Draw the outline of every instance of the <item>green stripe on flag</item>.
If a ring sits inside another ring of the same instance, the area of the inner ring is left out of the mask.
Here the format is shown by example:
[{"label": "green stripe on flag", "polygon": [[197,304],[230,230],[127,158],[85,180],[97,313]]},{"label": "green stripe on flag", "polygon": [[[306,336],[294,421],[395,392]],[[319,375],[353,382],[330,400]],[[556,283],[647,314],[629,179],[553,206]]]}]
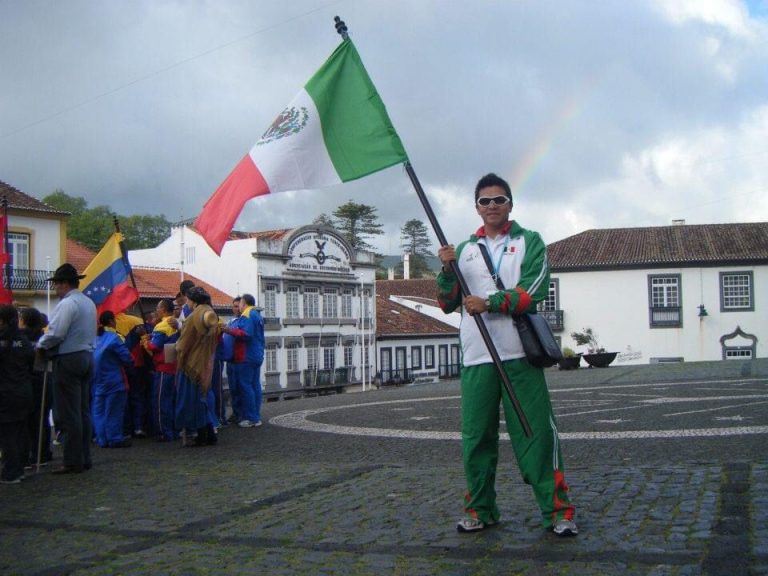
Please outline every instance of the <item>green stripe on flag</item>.
[{"label": "green stripe on flag", "polygon": [[341,181],[354,180],[407,160],[406,152],[389,118],[384,105],[367,73],[351,40],[347,39],[342,42],[330,57],[307,83],[305,89],[314,102],[319,113],[325,145]]}]

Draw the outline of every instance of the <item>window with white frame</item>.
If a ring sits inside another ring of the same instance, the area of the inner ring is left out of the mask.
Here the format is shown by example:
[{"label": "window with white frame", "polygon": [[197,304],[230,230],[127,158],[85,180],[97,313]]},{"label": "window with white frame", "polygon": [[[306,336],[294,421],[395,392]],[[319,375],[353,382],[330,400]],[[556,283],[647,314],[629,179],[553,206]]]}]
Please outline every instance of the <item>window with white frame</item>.
[{"label": "window with white frame", "polygon": [[371,305],[370,298],[371,294],[370,290],[364,290],[362,295],[363,303],[363,317],[367,319],[371,317]]},{"label": "window with white frame", "polygon": [[277,345],[268,345],[265,351],[265,368],[266,372],[279,372],[278,359],[278,349]]},{"label": "window with white frame", "polygon": [[7,236],[9,245],[9,250],[11,257],[11,265],[16,269],[21,269],[28,270],[30,267],[30,234],[13,232],[8,232]]},{"label": "window with white frame", "polygon": [[313,287],[309,287],[304,290],[304,318],[320,318],[319,301],[320,297],[319,288]]},{"label": "window with white frame", "polygon": [[558,284],[556,280],[551,280],[549,284],[549,289],[547,297],[538,304],[538,311],[556,311],[558,308],[558,297],[557,299]]},{"label": "window with white frame", "polygon": [[682,327],[681,302],[681,275],[652,275],[647,278],[649,283],[650,327]]},{"label": "window with white frame", "polygon": [[295,372],[299,370],[299,348],[298,344],[289,344],[286,348],[286,354],[287,372]]},{"label": "window with white frame", "polygon": [[327,288],[323,290],[323,318],[338,318],[338,291],[334,288]]},{"label": "window with white frame", "polygon": [[419,346],[411,346],[411,367],[414,369],[422,369],[421,347]]},{"label": "window with white frame", "polygon": [[352,318],[352,311],[353,293],[352,289],[344,289],[342,293],[341,300],[341,318]]},{"label": "window with white frame", "polygon": [[435,368],[434,351],[434,345],[424,346],[424,352],[425,368]]},{"label": "window with white frame", "polygon": [[350,343],[344,346],[343,350],[344,362],[344,366],[349,367],[353,365],[354,352],[354,348]]},{"label": "window with white frame", "polygon": [[754,310],[753,289],[753,273],[750,271],[742,272],[720,272],[720,279],[721,305],[721,311],[725,312],[734,311],[750,311]]},{"label": "window with white frame", "polygon": [[323,369],[335,369],[335,345],[331,343],[329,344],[324,344],[322,348],[323,354]]},{"label": "window with white frame", "polygon": [[752,358],[752,349],[747,347],[748,348],[731,348],[725,350],[725,356],[727,360],[734,359],[743,360]]},{"label": "window with white frame", "polygon": [[289,286],[286,291],[286,318],[300,318],[299,295],[299,288],[296,286]]},{"label": "window with white frame", "polygon": [[274,318],[278,316],[277,309],[277,285],[273,284],[266,284],[264,290],[264,316],[267,317]]},{"label": "window with white frame", "polygon": [[185,260],[184,264],[194,264],[196,259],[196,251],[194,246],[186,246],[185,249]]},{"label": "window with white frame", "polygon": [[318,368],[318,347],[313,346],[307,349],[307,368],[311,370]]}]

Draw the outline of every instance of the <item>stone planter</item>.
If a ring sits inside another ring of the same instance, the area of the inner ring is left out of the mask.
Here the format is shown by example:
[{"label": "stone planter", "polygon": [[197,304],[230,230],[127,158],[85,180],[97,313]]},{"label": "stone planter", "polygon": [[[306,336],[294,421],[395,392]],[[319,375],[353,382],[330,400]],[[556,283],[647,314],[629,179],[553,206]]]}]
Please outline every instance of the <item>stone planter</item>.
[{"label": "stone planter", "polygon": [[618,353],[616,352],[600,352],[598,353],[584,354],[583,357],[590,367],[600,368],[609,366],[615,359]]},{"label": "stone planter", "polygon": [[559,370],[569,370],[578,369],[580,365],[581,358],[581,354],[576,354],[578,355],[567,357],[563,357],[558,363]]}]

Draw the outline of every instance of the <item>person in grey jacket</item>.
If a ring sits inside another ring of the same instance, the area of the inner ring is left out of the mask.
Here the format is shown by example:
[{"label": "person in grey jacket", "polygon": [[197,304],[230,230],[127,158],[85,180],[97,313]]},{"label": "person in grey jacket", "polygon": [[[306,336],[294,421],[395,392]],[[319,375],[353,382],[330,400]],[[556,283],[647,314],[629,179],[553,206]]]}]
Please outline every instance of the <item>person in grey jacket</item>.
[{"label": "person in grey jacket", "polygon": [[59,267],[48,281],[53,283],[57,295],[60,299],[52,314],[48,330],[37,343],[37,348],[53,359],[53,390],[55,418],[59,423],[63,433],[63,467],[53,470],[54,474],[80,473],[91,468],[90,446],[92,434],[92,426],[90,416],[90,383],[93,371],[93,357],[94,345],[97,334],[97,313],[95,304],[79,290],[79,282],[84,276],[79,274],[73,265],[66,263]]}]

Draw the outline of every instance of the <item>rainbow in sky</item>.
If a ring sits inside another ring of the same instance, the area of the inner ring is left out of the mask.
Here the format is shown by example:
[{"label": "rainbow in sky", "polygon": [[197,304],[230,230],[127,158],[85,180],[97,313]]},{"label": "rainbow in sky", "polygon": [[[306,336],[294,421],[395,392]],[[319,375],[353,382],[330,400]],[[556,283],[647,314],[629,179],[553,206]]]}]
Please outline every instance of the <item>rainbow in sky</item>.
[{"label": "rainbow in sky", "polygon": [[596,80],[592,78],[563,103],[538,137],[532,146],[528,147],[526,152],[514,169],[509,181],[514,199],[520,190],[524,188],[531,179],[542,162],[557,140],[568,128],[573,121],[583,110],[588,99],[596,84]]}]

